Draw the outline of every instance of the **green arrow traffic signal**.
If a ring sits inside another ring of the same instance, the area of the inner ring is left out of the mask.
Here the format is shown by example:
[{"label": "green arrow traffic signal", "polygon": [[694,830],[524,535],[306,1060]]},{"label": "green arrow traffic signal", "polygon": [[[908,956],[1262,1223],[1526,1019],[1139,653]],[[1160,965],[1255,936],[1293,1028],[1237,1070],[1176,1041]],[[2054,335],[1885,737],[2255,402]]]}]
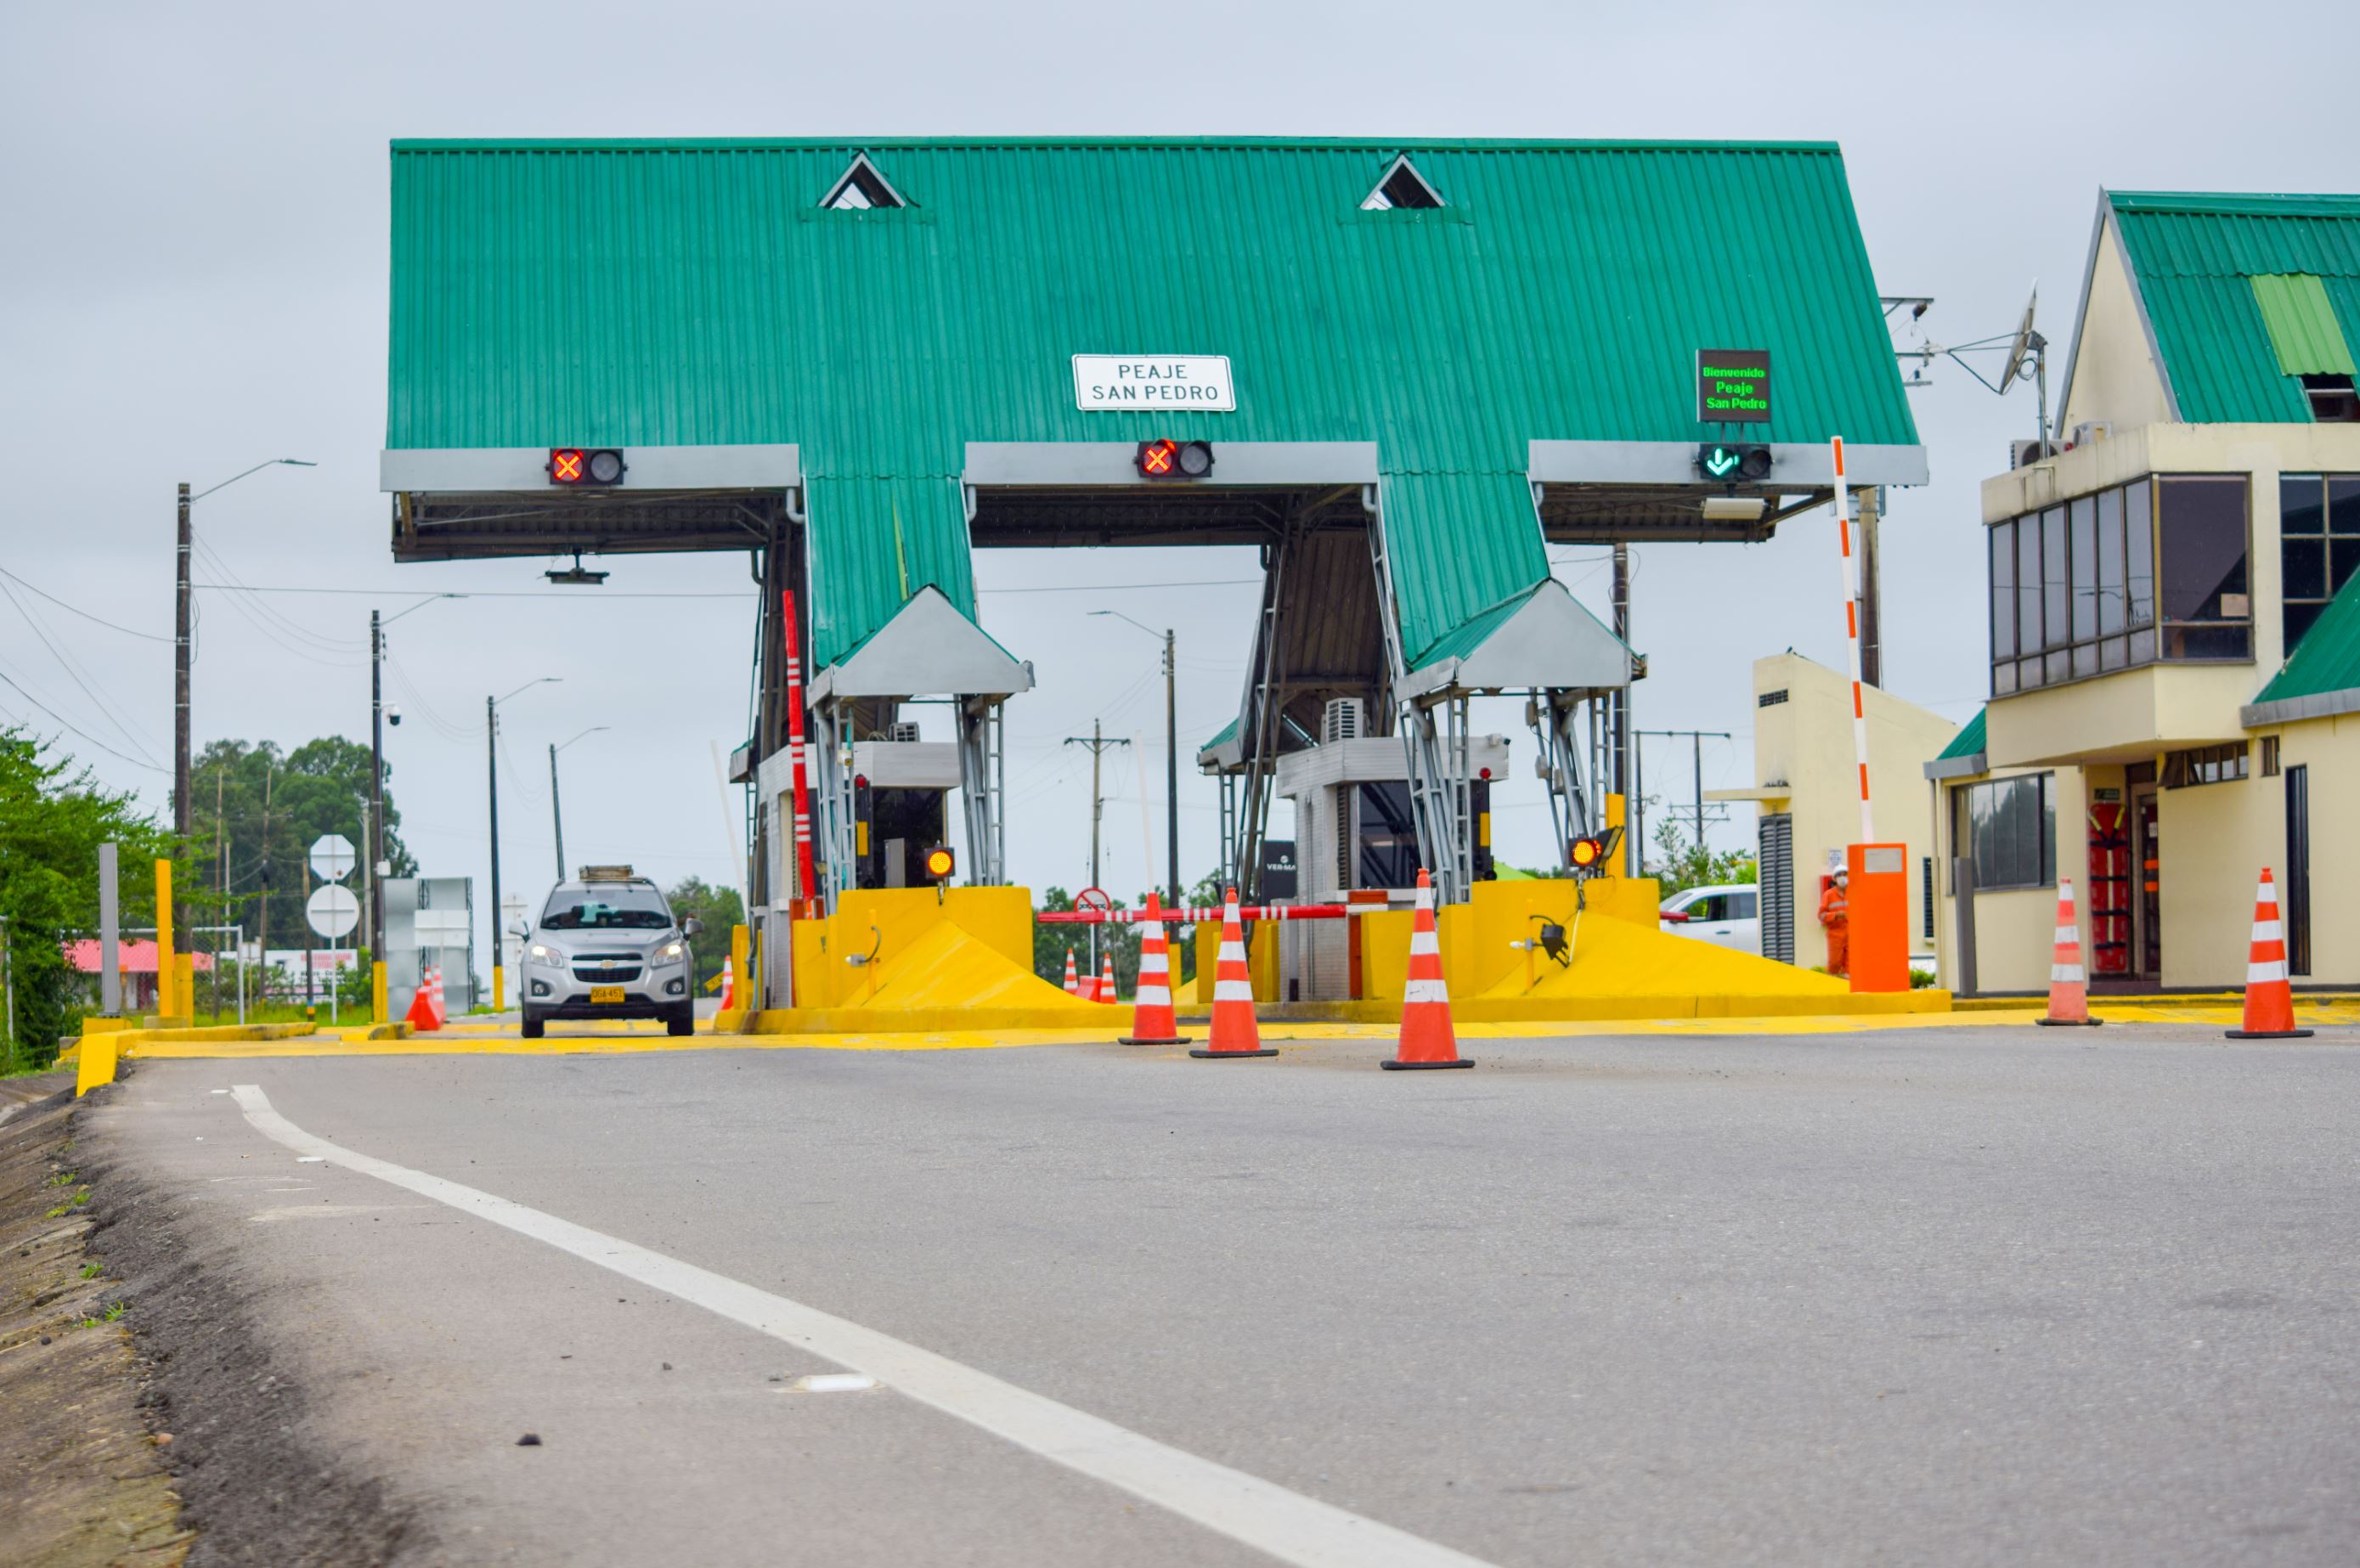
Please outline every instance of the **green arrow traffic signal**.
[{"label": "green arrow traffic signal", "polygon": [[1740,455],[1733,448],[1715,445],[1705,448],[1700,461],[1704,471],[1712,478],[1722,478],[1736,470],[1742,460]]},{"label": "green arrow traffic signal", "polygon": [[1743,481],[1756,481],[1766,477],[1773,465],[1773,455],[1769,446],[1710,443],[1700,447],[1697,461],[1699,468],[1710,479],[1735,479]]}]

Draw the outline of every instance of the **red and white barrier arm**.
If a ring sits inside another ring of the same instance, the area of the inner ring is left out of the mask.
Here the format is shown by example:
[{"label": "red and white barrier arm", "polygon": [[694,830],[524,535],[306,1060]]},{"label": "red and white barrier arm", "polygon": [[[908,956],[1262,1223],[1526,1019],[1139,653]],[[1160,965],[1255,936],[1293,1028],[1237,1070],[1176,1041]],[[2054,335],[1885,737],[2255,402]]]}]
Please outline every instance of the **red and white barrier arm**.
[{"label": "red and white barrier arm", "polygon": [[1842,572],[1861,820],[1862,844],[1875,843],[1870,796],[1867,735],[1864,714],[1860,614],[1859,564],[1853,549],[1842,441],[1840,436],[1831,439],[1834,482],[1834,501],[1841,549]]},{"label": "red and white barrier arm", "polygon": [[812,837],[812,820],[804,722],[803,681],[800,652],[799,626],[793,591],[782,590],[781,622],[786,666],[788,735],[792,770],[792,823],[799,890],[803,911],[816,912],[819,899]]},{"label": "red and white barrier arm", "polygon": [[[1136,909],[1102,910],[1084,909],[1037,912],[1035,918],[1039,922],[1059,924],[1127,924],[1155,923],[1170,924],[1220,923],[1224,914],[1221,905],[1154,910]],[[1320,904],[1317,905],[1279,905],[1243,907],[1237,911],[1242,921],[1276,921],[1344,919],[1380,911],[1387,906]]]}]

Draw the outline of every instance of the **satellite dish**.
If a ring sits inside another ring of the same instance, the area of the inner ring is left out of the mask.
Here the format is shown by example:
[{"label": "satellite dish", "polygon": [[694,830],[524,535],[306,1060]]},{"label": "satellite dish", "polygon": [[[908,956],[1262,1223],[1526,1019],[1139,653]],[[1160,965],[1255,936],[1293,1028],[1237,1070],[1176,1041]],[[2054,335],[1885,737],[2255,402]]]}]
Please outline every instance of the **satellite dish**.
[{"label": "satellite dish", "polygon": [[2022,376],[2034,345],[2034,326],[2037,309],[2038,290],[2036,280],[2019,327],[2011,344],[2005,370],[1999,383],[2000,390],[2004,392]]}]

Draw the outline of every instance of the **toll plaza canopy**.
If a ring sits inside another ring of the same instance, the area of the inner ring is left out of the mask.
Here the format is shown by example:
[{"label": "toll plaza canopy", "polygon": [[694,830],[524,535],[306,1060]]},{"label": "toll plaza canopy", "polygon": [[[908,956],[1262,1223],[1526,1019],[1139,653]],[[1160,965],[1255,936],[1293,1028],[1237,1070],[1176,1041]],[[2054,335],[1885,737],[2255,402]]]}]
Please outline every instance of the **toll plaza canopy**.
[{"label": "toll plaza canopy", "polygon": [[[792,447],[808,519],[813,666],[823,669],[881,627],[926,584],[971,618],[968,443],[1130,442],[1162,436],[1221,442],[1372,443],[1406,660],[1549,574],[1535,516],[1535,442],[1582,446],[1564,482],[1575,495],[1695,484],[1698,352],[1720,344],[1767,350],[1777,372],[1772,418],[1743,433],[1782,452],[1841,434],[1862,448],[1917,446],[1837,147],[1829,144],[1117,140],[398,141],[394,144],[388,449]],[[1226,355],[1235,408],[1077,407],[1073,355]],[[1403,158],[1436,204],[1364,205]],[[421,508],[400,549],[432,554],[432,514]],[[826,204],[859,164],[858,204]],[[1071,542],[1126,542],[1119,522]],[[543,526],[530,549],[567,548]]]},{"label": "toll plaza canopy", "polygon": [[[769,618],[790,589],[799,600],[819,780],[814,813],[831,899],[861,852],[851,746],[906,744],[897,705],[920,694],[954,698],[972,867],[999,879],[993,728],[1000,704],[1032,681],[1020,655],[977,636],[971,550],[994,546],[1256,543],[1266,581],[1237,745],[1262,802],[1279,752],[1311,743],[1325,704],[1359,702],[1370,735],[1404,738],[1422,853],[1450,898],[1473,873],[1462,717],[1470,691],[1531,691],[1560,751],[1573,747],[1573,707],[1628,685],[1640,662],[1550,576],[1550,540],[1754,539],[1833,494],[1827,438],[1843,435],[1852,485],[1922,484],[1926,470],[1834,145],[1113,138],[1096,140],[400,141],[394,143],[387,489],[399,560],[691,549],[755,551]],[[787,731],[783,638],[764,621],[752,737],[739,770],[763,794]],[[1706,420],[1711,374],[1749,377],[1743,400]],[[1153,473],[1141,443],[1165,439],[1210,448]],[[1699,443],[1744,441],[1744,463]]]}]

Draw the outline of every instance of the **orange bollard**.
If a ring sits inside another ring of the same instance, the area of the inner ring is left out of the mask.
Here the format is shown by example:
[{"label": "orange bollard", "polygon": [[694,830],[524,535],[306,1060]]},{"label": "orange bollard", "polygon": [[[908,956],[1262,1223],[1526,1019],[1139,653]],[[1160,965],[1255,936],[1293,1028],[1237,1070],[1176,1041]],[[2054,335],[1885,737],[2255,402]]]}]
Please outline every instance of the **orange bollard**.
[{"label": "orange bollard", "polygon": [[1428,874],[1421,867],[1406,975],[1402,1027],[1397,1057],[1380,1062],[1387,1070],[1434,1069],[1472,1067],[1473,1062],[1457,1053],[1446,982],[1440,964],[1437,929]]},{"label": "orange bollard", "polygon": [[2058,913],[2054,941],[2048,1014],[2035,1022],[2045,1027],[2097,1026],[2104,1021],[2091,1017],[2088,1008],[2086,974],[2080,941],[2072,882],[2060,877]]},{"label": "orange bollard", "polygon": [[2238,1040],[2310,1038],[2313,1031],[2295,1027],[2280,915],[2271,870],[2265,866],[2260,877],[2249,952],[2248,977],[2245,992],[2242,1029],[2224,1031],[2227,1038]]},{"label": "orange bollard", "polygon": [[[1118,1042],[1128,1045],[1178,1045],[1189,1043],[1179,1032],[1169,982],[1169,958],[1164,926],[1153,919],[1144,924],[1135,999],[1133,1034],[1120,1038]],[[1148,893],[1145,910],[1152,916],[1161,911],[1158,894]]]},{"label": "orange bollard", "polygon": [[1278,1054],[1275,1049],[1261,1046],[1235,887],[1226,888],[1208,1049],[1192,1049],[1188,1054],[1196,1058],[1271,1057]]}]

